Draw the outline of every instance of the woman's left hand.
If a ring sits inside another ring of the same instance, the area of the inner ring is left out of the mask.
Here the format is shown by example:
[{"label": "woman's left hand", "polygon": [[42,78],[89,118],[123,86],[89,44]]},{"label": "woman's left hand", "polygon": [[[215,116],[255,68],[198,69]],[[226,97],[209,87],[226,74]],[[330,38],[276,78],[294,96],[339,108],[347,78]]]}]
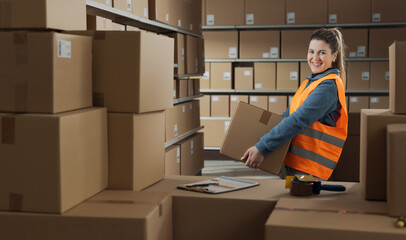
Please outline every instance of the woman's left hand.
[{"label": "woman's left hand", "polygon": [[264,159],[264,157],[262,153],[254,146],[253,146],[247,150],[244,155],[241,159],[242,160],[246,159],[245,165],[252,168],[258,168],[262,163]]}]

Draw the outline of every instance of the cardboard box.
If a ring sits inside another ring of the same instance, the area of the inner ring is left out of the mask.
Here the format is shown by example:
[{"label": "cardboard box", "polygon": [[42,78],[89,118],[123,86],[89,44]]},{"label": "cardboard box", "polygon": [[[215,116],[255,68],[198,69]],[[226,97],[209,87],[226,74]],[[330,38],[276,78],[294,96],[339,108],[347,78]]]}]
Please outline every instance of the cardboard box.
[{"label": "cardboard box", "polygon": [[160,180],[164,177],[165,157],[165,150],[164,146],[165,142],[165,112],[157,112],[140,114],[112,113],[108,113],[109,129],[109,189],[131,190],[137,191],[149,186]]},{"label": "cardboard box", "polygon": [[254,65],[254,89],[259,90],[275,90],[276,88],[276,63],[259,62],[255,62]]},{"label": "cardboard box", "polygon": [[200,95],[200,79],[196,78],[191,80],[194,80],[192,81],[193,83],[193,93],[192,91],[193,96]]},{"label": "cardboard box", "polygon": [[182,103],[175,106],[176,110],[177,118],[177,126],[178,136],[180,136],[187,132],[189,130],[190,130],[191,125],[190,120],[191,122],[191,116],[192,114],[190,110],[187,105],[188,103],[186,102],[184,103]]},{"label": "cardboard box", "polygon": [[206,72],[205,55],[204,40],[203,38],[199,38],[197,39],[198,43],[198,63],[199,69],[198,73],[200,74],[204,74]]},{"label": "cardboard box", "polygon": [[203,142],[204,143],[203,137],[203,133],[197,133],[179,142],[181,153],[180,171],[181,175],[194,175],[200,171],[203,168],[204,162]]},{"label": "cardboard box", "polygon": [[298,74],[299,70],[299,64],[296,62],[278,62],[277,65],[277,76],[276,89],[279,90],[297,90],[297,89],[299,85],[299,78]]},{"label": "cardboard box", "polygon": [[[229,129],[220,149],[220,153],[238,160],[243,156],[246,150],[257,143],[260,137],[261,137],[267,133],[284,118],[278,115],[248,104],[240,102],[230,125]],[[291,142],[287,142],[275,151],[266,156],[260,167],[263,170],[278,175],[280,170],[286,153]]]},{"label": "cardboard box", "polygon": [[113,22],[111,23],[112,29],[110,30],[119,31],[126,31],[126,26],[122,24],[118,24],[118,23]]},{"label": "cardboard box", "polygon": [[149,18],[149,7],[148,9],[149,1],[147,0],[132,0],[133,7],[133,11],[132,13],[137,16],[142,18],[147,19]]},{"label": "cardboard box", "polygon": [[370,87],[370,66],[369,62],[348,62],[347,65],[347,89],[350,90],[368,90]]},{"label": "cardboard box", "polygon": [[210,84],[211,89],[231,89],[232,77],[232,64],[230,63],[211,63],[211,68],[210,66],[211,71]]},{"label": "cardboard box", "polygon": [[309,62],[300,62],[300,70],[299,83],[299,87],[301,83],[302,85],[302,82],[308,78],[312,73],[312,72],[308,63]]},{"label": "cardboard box", "polygon": [[390,216],[397,216],[397,217],[406,215],[406,209],[405,205],[406,197],[404,190],[405,178],[403,177],[404,172],[403,171],[406,167],[404,159],[405,153],[404,143],[406,142],[406,124],[391,124],[387,126],[387,143],[386,148],[387,156],[387,192],[388,212]]},{"label": "cardboard box", "polygon": [[185,35],[185,48],[186,52],[185,63],[185,70],[186,74],[197,74],[199,71],[199,63],[198,54],[199,56],[198,49],[198,38],[189,35]]},{"label": "cardboard box", "polygon": [[165,110],[165,142],[172,140],[177,137],[180,136],[179,131],[179,125],[180,127],[178,116],[180,115],[179,111],[181,111],[180,105],[175,105],[174,107],[169,109]]},{"label": "cardboard box", "polygon": [[100,3],[110,7],[112,7],[113,1],[114,0],[93,0],[93,2]]},{"label": "cardboard box", "polygon": [[194,79],[190,79],[190,78],[187,80],[188,84],[188,90],[187,95],[189,96],[193,96],[195,95],[194,90],[195,90],[194,87]]},{"label": "cardboard box", "polygon": [[272,58],[280,58],[280,31],[240,31],[240,58],[247,59]]},{"label": "cardboard box", "polygon": [[210,89],[210,71],[211,73],[210,67],[210,63],[205,63],[205,71],[202,77],[198,78],[200,79],[200,89]]},{"label": "cardboard box", "polygon": [[287,110],[287,96],[268,96],[268,111],[281,115],[282,114]]},{"label": "cardboard box", "polygon": [[134,1],[136,0],[114,0],[113,3],[113,7],[116,9],[124,11],[131,14],[133,13]]},{"label": "cardboard box", "polygon": [[381,96],[370,96],[370,101],[369,108],[372,109],[388,109],[389,107],[389,97]]},{"label": "cardboard box", "polygon": [[369,97],[367,96],[352,96],[350,97],[349,98],[349,113],[357,113],[361,112],[361,109],[369,109]]},{"label": "cardboard box", "polygon": [[286,24],[327,24],[327,15],[328,7],[327,9],[328,2],[324,0],[310,0],[306,1],[296,0],[286,0]]},{"label": "cardboard box", "polygon": [[248,103],[249,103],[249,100],[247,95],[230,95],[230,116],[233,117],[239,103],[241,101]]},{"label": "cardboard box", "polygon": [[392,112],[398,114],[406,114],[406,96],[402,90],[406,88],[406,69],[404,65],[406,53],[406,42],[396,42],[390,46],[389,50],[390,54],[389,67],[390,76],[389,85],[389,107]]},{"label": "cardboard box", "polygon": [[173,98],[176,99],[177,97],[177,82],[178,82],[175,78],[173,81]]},{"label": "cardboard box", "polygon": [[173,145],[165,149],[165,175],[180,175],[180,164],[181,158],[180,145]]},{"label": "cardboard box", "polygon": [[202,124],[204,127],[203,131],[205,138],[205,147],[220,147],[227,131],[229,126],[230,122],[229,120],[216,120],[212,119],[206,120],[207,119],[202,119]]},{"label": "cardboard box", "polygon": [[[362,0],[358,1],[344,0],[328,0],[328,23],[332,24],[339,23],[367,23],[371,22],[371,0]],[[343,39],[347,40],[346,38]]]},{"label": "cardboard box", "polygon": [[[300,59],[306,59],[311,35],[313,34],[314,30],[285,30],[281,32],[281,58]],[[302,3],[308,4],[311,6],[307,1]]]},{"label": "cardboard box", "polygon": [[229,95],[211,95],[211,117],[229,117]]},{"label": "cardboard box", "polygon": [[[368,57],[368,29],[340,29],[341,32],[345,41],[346,48],[345,49],[345,57],[350,57],[348,58],[354,57],[359,58],[364,57]],[[358,9],[354,9],[354,10],[359,11],[359,7]],[[341,1],[337,1],[337,3],[339,2]],[[369,18],[368,16],[368,20],[369,22]]]},{"label": "cardboard box", "polygon": [[229,59],[229,58],[233,59],[238,58],[238,31],[204,31],[203,34],[204,41],[205,57],[207,59],[217,59],[215,58],[224,59]]},{"label": "cardboard box", "polygon": [[206,0],[206,21],[205,25],[211,26],[215,25],[219,26],[223,25],[244,25],[244,9],[245,0],[224,0],[220,1],[214,0]]},{"label": "cardboard box", "polygon": [[173,235],[172,224],[172,197],[167,193],[162,193],[122,191],[104,191],[61,215],[53,214],[40,214],[9,212],[0,212],[0,231],[5,239],[40,239],[47,240],[58,239],[62,240],[75,239],[79,240],[92,239],[106,240],[111,239],[134,239],[151,240],[156,239],[171,240]]},{"label": "cardboard box", "polygon": [[387,109],[382,110],[372,109],[367,110],[362,110],[361,112],[360,155],[360,181],[363,186],[363,193],[366,200],[386,200],[386,182],[387,178],[386,167],[387,162],[386,157],[386,127],[388,124],[399,123],[406,123],[406,115],[396,115],[392,113]]},{"label": "cardboard box", "polygon": [[285,25],[285,0],[245,0],[245,25]]},{"label": "cardboard box", "polygon": [[186,14],[186,30],[193,32],[199,35],[201,35],[201,29],[203,16],[205,15],[203,11],[202,10],[202,0],[191,0],[187,1],[183,1],[184,5],[186,2],[186,10],[183,11],[183,14]]},{"label": "cardboard box", "polygon": [[249,98],[249,104],[263,109],[268,109],[268,97],[266,96],[250,95]]},{"label": "cardboard box", "polygon": [[143,30],[139,28],[133,26],[127,25],[126,26],[126,31],[146,31],[144,30]]},{"label": "cardboard box", "polygon": [[370,62],[370,74],[371,72],[370,81],[370,89],[373,90],[388,90],[389,88],[389,78],[390,80],[389,71],[389,62],[387,61],[373,61],[375,62]]},{"label": "cardboard box", "polygon": [[177,82],[177,86],[176,90],[177,94],[177,98],[184,98],[188,96],[188,80],[186,79],[178,79]]},{"label": "cardboard box", "polygon": [[149,19],[164,23],[172,26],[176,26],[176,21],[175,17],[170,14],[174,5],[172,0],[165,1],[157,0],[149,0],[148,8],[149,10]]},{"label": "cardboard box", "polygon": [[43,29],[66,30],[86,30],[86,2],[83,0],[79,1],[59,0],[50,1],[44,0],[34,0],[30,1],[20,0],[0,0],[0,9],[2,9],[2,18],[0,22],[0,28],[5,29]]},{"label": "cardboard box", "polygon": [[253,69],[252,67],[238,67],[234,68],[235,73],[234,74],[234,89],[245,90],[252,90],[253,88],[253,80],[254,76]]},{"label": "cardboard box", "polygon": [[191,129],[188,130],[191,130],[195,129],[201,126],[200,117],[200,101],[198,100],[193,100],[189,102],[189,107],[192,113]]},{"label": "cardboard box", "polygon": [[107,114],[105,108],[87,108],[85,109],[57,114],[0,114],[0,134],[2,138],[0,145],[0,181],[0,210],[49,213],[62,213],[104,189],[107,187],[108,154],[107,149]]},{"label": "cardboard box", "polygon": [[[112,20],[103,17],[97,16],[87,15],[87,30],[91,30],[96,31],[94,30],[103,31],[122,30],[119,28],[118,30],[117,27],[120,24],[113,23]],[[120,25],[123,26],[125,25]]]},{"label": "cardboard box", "polygon": [[389,54],[388,47],[395,41],[406,41],[406,28],[371,28],[369,31],[369,57],[374,58],[388,58]]},{"label": "cardboard box", "polygon": [[174,72],[176,74],[184,74],[186,73],[185,68],[185,37],[183,34],[179,33],[168,33],[167,35],[172,38],[174,39],[174,61],[175,65]]},{"label": "cardboard box", "polygon": [[203,117],[210,117],[210,109],[211,99],[211,95],[204,95],[203,97],[199,98],[200,102],[200,116]]},{"label": "cardboard box", "polygon": [[53,32],[0,32],[0,52],[2,52],[0,59],[0,111],[7,112],[55,113],[83,108],[92,106],[92,69],[91,64],[92,60],[91,43],[91,39],[87,37],[78,36]]},{"label": "cardboard box", "polygon": [[404,1],[400,0],[385,1],[381,0],[372,0],[372,22],[405,22],[406,20],[406,6]]},{"label": "cardboard box", "polygon": [[348,135],[340,157],[338,163],[331,176],[329,180],[336,181],[359,182],[360,158],[360,136],[358,135],[352,136],[354,135]]}]

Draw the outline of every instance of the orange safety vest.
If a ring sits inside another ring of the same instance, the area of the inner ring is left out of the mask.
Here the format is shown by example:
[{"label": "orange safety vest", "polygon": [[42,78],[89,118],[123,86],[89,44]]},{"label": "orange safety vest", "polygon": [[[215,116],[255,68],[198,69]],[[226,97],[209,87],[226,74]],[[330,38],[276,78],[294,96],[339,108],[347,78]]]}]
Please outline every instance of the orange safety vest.
[{"label": "orange safety vest", "polygon": [[291,101],[290,110],[290,114],[296,111],[303,103],[309,95],[322,81],[334,79],[337,86],[340,105],[341,103],[340,116],[336,123],[336,127],[328,126],[323,124],[318,121],[315,122],[293,138],[287,154],[284,159],[284,163],[293,168],[325,180],[328,180],[336,166],[342,151],[347,135],[347,127],[348,119],[344,88],[341,78],[335,74],[330,74],[313,82],[305,89],[308,80],[306,79],[301,85]]}]

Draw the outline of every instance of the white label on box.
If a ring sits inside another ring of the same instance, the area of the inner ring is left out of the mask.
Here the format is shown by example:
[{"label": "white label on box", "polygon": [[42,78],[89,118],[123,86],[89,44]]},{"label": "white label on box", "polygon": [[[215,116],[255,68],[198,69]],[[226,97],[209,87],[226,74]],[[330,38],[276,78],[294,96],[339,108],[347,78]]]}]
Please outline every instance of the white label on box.
[{"label": "white label on box", "polygon": [[359,101],[358,98],[359,97],[350,97],[350,102],[353,103],[357,103]]},{"label": "white label on box", "polygon": [[194,140],[191,140],[191,149],[190,152],[192,156],[194,153]]},{"label": "white label on box", "polygon": [[270,50],[270,57],[273,58],[278,58],[279,48],[277,47],[271,47]]},{"label": "white label on box", "polygon": [[223,80],[231,80],[231,72],[223,72]]},{"label": "white label on box", "polygon": [[132,0],[127,0],[127,4],[125,5],[127,5],[127,9],[130,10],[132,10]]},{"label": "white label on box", "polygon": [[240,100],[239,99],[237,96],[232,96],[231,99],[232,102],[236,102]]},{"label": "white label on box", "polygon": [[178,64],[176,63],[174,63],[174,68],[178,68]]},{"label": "white label on box", "polygon": [[177,148],[177,163],[180,163],[180,148]]},{"label": "white label on box", "polygon": [[230,47],[229,50],[229,57],[232,58],[237,58],[237,48],[235,47]]},{"label": "white label on box", "polygon": [[337,23],[337,14],[330,14],[329,17],[329,23]]},{"label": "white label on box", "polygon": [[357,52],[350,52],[349,55],[351,57],[356,57],[357,56]]},{"label": "white label on box", "polygon": [[270,58],[270,53],[268,52],[263,52],[262,55],[263,58]]},{"label": "white label on box", "polygon": [[364,80],[368,81],[370,77],[369,78],[370,73],[368,72],[362,72],[362,80]]},{"label": "white label on box", "polygon": [[193,29],[193,24],[190,24],[190,27],[189,27],[192,32]]},{"label": "white label on box", "polygon": [[251,76],[252,75],[252,71],[250,70],[244,70],[244,76]]},{"label": "white label on box", "polygon": [[287,15],[287,23],[295,23],[295,12],[288,12]]},{"label": "white label on box", "polygon": [[385,80],[389,80],[390,78],[389,71],[386,71],[385,74]]},{"label": "white label on box", "polygon": [[377,97],[371,97],[370,102],[373,103],[379,103],[379,98]]},{"label": "white label on box", "polygon": [[178,127],[176,123],[174,126],[174,135],[175,137],[178,136]]},{"label": "white label on box", "polygon": [[209,79],[210,76],[210,72],[206,71],[203,75],[203,79]]},{"label": "white label on box", "polygon": [[182,60],[186,59],[185,58],[185,50],[183,47],[181,50]]},{"label": "white label on box", "polygon": [[381,14],[379,13],[373,13],[372,16],[372,22],[381,22]]},{"label": "white label on box", "polygon": [[173,96],[176,97],[176,90],[173,90]]},{"label": "white label on box", "polygon": [[229,128],[230,122],[231,121],[225,121],[224,124],[224,128],[226,134],[228,129]]},{"label": "white label on box", "polygon": [[149,12],[147,8],[144,8],[144,16],[147,17],[149,16]]},{"label": "white label on box", "polygon": [[246,23],[247,25],[251,25],[254,24],[254,14],[246,14]]},{"label": "white label on box", "polygon": [[275,97],[269,97],[269,102],[274,103],[278,102],[277,101],[277,98]]},{"label": "white label on box", "polygon": [[165,16],[166,22],[169,22],[169,14],[168,12]]},{"label": "white label on box", "polygon": [[220,101],[220,98],[217,96],[212,96],[212,101],[215,101],[216,102]]},{"label": "white label on box", "polygon": [[366,55],[366,46],[358,46],[357,49],[357,55],[360,57],[365,57]]},{"label": "white label on box", "polygon": [[71,41],[63,40],[58,40],[58,57],[61,58],[71,58]]},{"label": "white label on box", "polygon": [[[194,104],[190,103],[190,108],[189,106],[190,110],[193,110],[193,105]],[[194,94],[193,93],[193,95],[194,95]]]},{"label": "white label on box", "polygon": [[109,5],[113,4],[112,3],[111,0],[106,0],[106,4]]},{"label": "white label on box", "polygon": [[182,25],[182,23],[181,19],[178,19],[178,27],[181,27]]},{"label": "white label on box", "polygon": [[206,17],[206,25],[214,25],[215,23],[215,18],[213,14],[207,14]]},{"label": "white label on box", "polygon": [[125,31],[125,26],[120,26],[120,30],[123,31]]},{"label": "white label on box", "polygon": [[255,83],[255,89],[262,89],[263,88],[263,84],[261,83]]},{"label": "white label on box", "polygon": [[186,112],[186,109],[184,105],[182,107],[182,112]]},{"label": "white label on box", "polygon": [[291,71],[290,74],[290,80],[298,80],[298,72],[294,71]]},{"label": "white label on box", "polygon": [[254,96],[251,96],[250,99],[251,102],[258,102],[258,97]]}]

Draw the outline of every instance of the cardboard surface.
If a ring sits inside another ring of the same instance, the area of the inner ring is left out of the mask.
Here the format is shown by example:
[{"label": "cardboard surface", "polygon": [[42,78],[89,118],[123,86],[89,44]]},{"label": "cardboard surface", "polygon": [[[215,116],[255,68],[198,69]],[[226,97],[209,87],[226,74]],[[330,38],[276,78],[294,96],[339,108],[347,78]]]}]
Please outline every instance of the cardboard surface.
[{"label": "cardboard surface", "polygon": [[328,1],[322,0],[310,0],[306,1],[296,0],[286,0],[286,24],[327,24],[327,9]]},{"label": "cardboard surface", "polygon": [[212,119],[208,120],[201,120],[202,124],[205,128],[201,131],[204,133],[205,139],[204,147],[220,147],[222,143],[229,126],[230,122],[229,120],[217,120]]},{"label": "cardboard surface", "polygon": [[245,25],[281,25],[285,24],[285,0],[245,0]]},{"label": "cardboard surface", "polygon": [[199,56],[198,49],[198,38],[189,35],[185,35],[185,52],[186,50],[185,59],[185,72],[188,74],[195,74],[199,72],[199,65],[198,54]]},{"label": "cardboard surface", "polygon": [[249,102],[249,99],[247,95],[230,95],[230,116],[233,117],[238,105],[240,101],[243,101],[247,103]]},{"label": "cardboard surface", "polygon": [[406,68],[404,67],[406,52],[406,42],[396,42],[390,46],[389,51],[390,56],[389,65],[390,63],[389,70],[389,79],[390,77],[389,84],[389,107],[392,112],[398,114],[406,114],[406,97],[403,90],[406,88]]},{"label": "cardboard surface", "polygon": [[[368,57],[368,29],[340,29],[341,32],[345,41],[346,49],[345,53],[345,57],[351,58],[353,57],[357,58]],[[360,9],[358,8],[353,10],[359,12]],[[369,20],[369,11],[368,13],[368,22]],[[341,4],[341,1],[336,1],[337,3],[340,2]]]},{"label": "cardboard surface", "polygon": [[259,90],[275,90],[276,88],[276,63],[255,62],[254,65],[254,89]]},{"label": "cardboard surface", "polygon": [[180,150],[181,151],[180,156],[180,175],[194,175],[202,169],[204,164],[204,153],[203,146],[204,142],[203,137],[203,133],[197,133],[179,142]]},{"label": "cardboard surface", "polygon": [[173,145],[165,149],[165,175],[180,175],[180,164],[181,158],[180,145]]},{"label": "cardboard surface", "polygon": [[370,96],[370,100],[369,107],[371,109],[388,109],[389,107],[389,97],[385,96],[377,96],[379,97]]},{"label": "cardboard surface", "polygon": [[360,113],[361,111],[361,109],[369,109],[369,97],[367,96],[350,96],[349,99],[349,103],[348,108],[349,108],[348,112],[351,113]]},{"label": "cardboard surface", "polygon": [[113,3],[113,7],[115,8],[131,14],[133,13],[134,4],[135,0],[114,0]]},{"label": "cardboard surface", "polygon": [[280,115],[287,110],[287,96],[268,96],[268,111],[275,113]]},{"label": "cardboard surface", "polygon": [[171,7],[173,6],[174,2],[173,0],[164,1],[156,0],[149,0],[149,6],[148,4],[149,14],[149,18],[150,20],[154,20],[173,26],[177,26],[176,20],[175,16],[172,16],[173,12],[172,13]]},{"label": "cardboard surface", "polygon": [[[314,30],[285,30],[281,32],[281,58],[305,59],[307,58],[307,53],[309,45],[309,40]],[[304,4],[308,4],[311,6],[308,2]],[[308,14],[310,13],[305,13]]]},{"label": "cardboard surface", "polygon": [[299,87],[301,83],[309,77],[312,73],[311,69],[310,68],[308,63],[306,62],[300,62],[300,70],[299,83]]},{"label": "cardboard surface", "polygon": [[205,58],[210,59],[217,59],[215,58],[224,59],[229,59],[227,58],[233,59],[238,58],[238,31],[203,31],[204,44],[205,54]]},{"label": "cardboard surface", "polygon": [[174,107],[169,109],[165,110],[165,142],[167,142],[171,140],[180,135],[179,132],[178,128],[180,124],[179,125],[178,113],[180,110],[180,105],[175,105]]},{"label": "cardboard surface", "polygon": [[280,31],[271,31],[240,31],[240,58],[245,59],[250,59],[271,58],[280,58]]},{"label": "cardboard surface", "polygon": [[389,62],[385,61],[373,61],[375,62],[370,62],[370,89],[373,90],[388,90],[389,88],[389,82],[390,78],[389,69]]},{"label": "cardboard surface", "polygon": [[0,210],[6,210],[51,213],[62,213],[106,188],[107,184],[108,157],[107,148],[107,116],[105,108],[88,108],[86,109],[57,114],[0,114],[0,135],[2,136],[0,144],[0,195]]},{"label": "cardboard surface", "polygon": [[200,89],[210,89],[210,76],[211,76],[210,72],[211,72],[210,68],[210,64],[211,63],[207,62],[205,64],[205,70],[202,77],[199,77],[200,81]]},{"label": "cardboard surface", "polygon": [[200,102],[200,116],[203,117],[210,117],[210,111],[211,99],[211,95],[204,95],[203,97],[199,98]]},{"label": "cardboard surface", "polygon": [[369,30],[369,57],[374,58],[388,58],[389,54],[388,47],[395,41],[406,41],[406,28],[374,28]]},{"label": "cardboard surface", "polygon": [[211,117],[229,117],[229,104],[230,100],[229,95],[211,95]]},{"label": "cardboard surface", "polygon": [[351,135],[347,136],[347,138],[342,152],[337,165],[332,174],[329,180],[336,181],[359,182],[360,158],[360,138],[359,134],[354,136]]},{"label": "cardboard surface", "polygon": [[183,34],[177,33],[168,33],[167,35],[170,37],[174,39],[174,62],[177,67],[175,67],[174,72],[176,74],[185,74],[185,56],[186,52],[185,45],[185,37]]},{"label": "cardboard surface", "polygon": [[[356,1],[348,0],[328,0],[328,23],[367,23],[371,22],[371,0],[360,0]],[[346,39],[346,37],[343,38]]]},{"label": "cardboard surface", "polygon": [[346,83],[348,91],[349,90],[368,90],[370,87],[370,81],[371,75],[370,70],[370,66],[369,62],[348,62],[347,65],[347,79]]},{"label": "cardboard surface", "polygon": [[142,18],[147,19],[149,18],[149,10],[148,6],[149,2],[148,0],[132,0],[133,7],[133,11],[132,13],[137,16]]},{"label": "cardboard surface", "polygon": [[224,0],[220,1],[216,0],[206,0],[206,7],[205,5],[206,13],[206,21],[204,25],[214,26],[213,25],[219,26],[230,25],[244,25],[244,9],[245,0]]},{"label": "cardboard surface", "polygon": [[176,81],[177,83],[176,88],[176,92],[177,98],[184,98],[188,96],[188,80],[186,79],[177,79]]},{"label": "cardboard surface", "polygon": [[211,63],[211,70],[210,85],[211,89],[231,89],[232,87],[232,64],[230,63]]},{"label": "cardboard surface", "polygon": [[383,0],[372,0],[372,21],[375,22],[402,22],[406,21],[406,4],[404,1],[400,0],[385,1]]},{"label": "cardboard surface", "polygon": [[279,90],[297,90],[299,86],[299,64],[296,62],[278,62],[277,65],[277,73],[276,78],[277,80],[276,85],[276,89]]},{"label": "cardboard surface", "polygon": [[263,109],[268,109],[268,98],[267,96],[257,95],[250,95],[249,98],[249,104]]},{"label": "cardboard surface", "polygon": [[253,88],[254,76],[254,72],[252,67],[237,67],[235,68],[234,69],[235,73],[234,74],[234,89],[245,90],[252,90]]}]

